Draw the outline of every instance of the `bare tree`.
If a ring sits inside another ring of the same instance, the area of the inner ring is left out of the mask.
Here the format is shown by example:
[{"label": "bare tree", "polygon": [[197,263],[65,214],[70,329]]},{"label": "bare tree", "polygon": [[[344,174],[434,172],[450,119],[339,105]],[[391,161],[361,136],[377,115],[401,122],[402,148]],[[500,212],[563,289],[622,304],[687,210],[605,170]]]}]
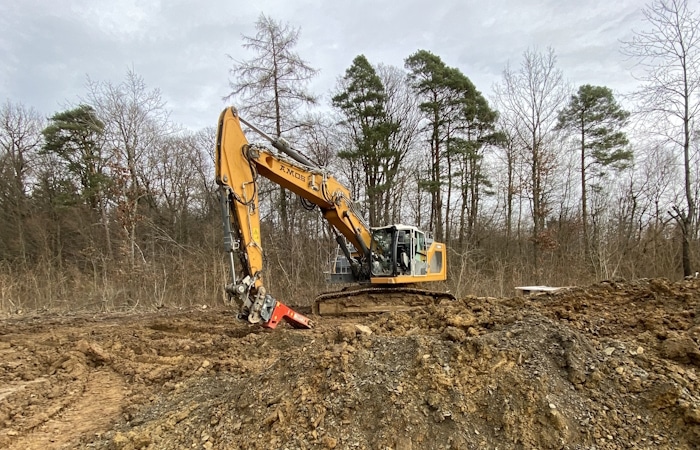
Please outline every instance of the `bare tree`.
[{"label": "bare tree", "polygon": [[3,227],[5,236],[12,230],[21,259],[26,258],[26,242],[23,221],[28,212],[27,199],[29,192],[29,179],[33,160],[40,148],[42,141],[41,131],[43,127],[43,120],[36,111],[21,104],[15,104],[8,101],[0,109],[0,216],[5,223]]},{"label": "bare tree", "polygon": [[556,57],[553,49],[549,48],[544,54],[530,49],[525,52],[519,69],[514,69],[509,66],[504,70],[502,82],[495,86],[497,108],[512,124],[516,142],[526,153],[526,163],[530,169],[529,188],[533,226],[533,258],[536,278],[538,273],[540,250],[550,243],[545,232],[545,222],[551,207],[548,200],[549,188],[548,182],[551,178],[556,167],[556,159],[555,128],[557,124],[557,114],[568,98],[570,90],[564,81],[562,72],[556,66]]},{"label": "bare tree", "polygon": [[193,201],[197,190],[196,179],[197,173],[203,170],[197,166],[199,162],[197,150],[192,138],[188,136],[173,136],[163,140],[158,147],[156,152],[149,152],[148,165],[152,175],[153,184],[152,193],[154,197],[154,205],[158,212],[157,216],[153,218],[156,232],[160,239],[184,244],[190,239],[190,223],[189,216],[195,212]]},{"label": "bare tree", "polygon": [[[407,198],[407,191],[410,187],[411,172],[406,160],[409,154],[416,151],[420,139],[419,135],[421,116],[418,106],[418,99],[414,96],[406,73],[396,66],[378,64],[377,72],[382,81],[387,95],[386,110],[389,121],[399,125],[397,132],[391,134],[389,145],[401,155],[392,169],[394,173],[393,185],[385,199],[385,223],[399,223],[404,212],[401,206]],[[424,167],[424,172],[428,171],[429,167]]]},{"label": "bare tree", "polygon": [[[611,89],[601,86],[586,85],[579,86],[578,92],[572,96],[567,106],[560,111],[558,127],[572,132],[578,147],[581,197],[581,214],[584,252],[588,258],[592,244],[589,229],[589,192],[598,190],[608,167],[618,171],[628,167],[634,155],[628,147],[629,142],[623,128],[627,125],[629,113],[621,108],[615,99]],[[595,241],[596,230],[594,227],[592,235]]]},{"label": "bare tree", "polygon": [[299,107],[316,103],[316,97],[307,90],[307,83],[319,72],[307,63],[295,50],[300,34],[300,29],[261,14],[255,24],[257,32],[255,36],[243,36],[243,47],[253,52],[255,56],[251,59],[240,61],[229,56],[234,63],[230,71],[230,86],[232,91],[226,98],[240,101],[239,110],[254,120],[259,121],[258,125],[271,127],[278,136],[298,126],[296,120]]},{"label": "bare tree", "polygon": [[697,225],[697,198],[694,194],[691,163],[691,138],[695,120],[700,109],[700,15],[689,8],[688,0],[657,0],[647,5],[642,11],[649,29],[636,32],[632,40],[623,43],[623,53],[637,60],[642,73],[639,77],[643,84],[633,97],[638,100],[641,112],[653,121],[657,130],[673,145],[678,147],[683,154],[684,168],[684,207],[674,207],[671,213],[682,230],[682,263],[684,276],[691,275],[690,241]]},{"label": "bare tree", "polygon": [[148,165],[148,155],[160,148],[159,143],[173,131],[169,119],[169,115],[158,89],[149,90],[142,78],[130,68],[124,81],[118,84],[107,82],[96,82],[89,80],[87,100],[95,109],[98,115],[105,125],[105,141],[112,156],[112,164],[110,168],[113,177],[117,202],[118,218],[127,240],[127,255],[131,268],[135,265],[138,247],[136,232],[139,219],[139,205],[150,193],[153,181],[146,176]]},{"label": "bare tree", "polygon": [[[263,128],[268,127],[277,137],[299,126],[298,117],[299,110],[304,106],[316,103],[316,98],[307,89],[307,83],[318,73],[295,50],[300,34],[300,30],[261,14],[255,25],[257,31],[255,36],[243,36],[243,47],[253,52],[255,56],[251,59],[240,61],[229,56],[234,63],[230,73],[230,86],[232,90],[226,99],[237,99],[240,111]],[[288,206],[286,189],[280,188],[278,206],[283,230],[289,233]]]},{"label": "bare tree", "polygon": [[516,123],[511,121],[516,117],[505,115],[500,115],[497,123],[497,127],[502,134],[502,138],[497,146],[498,150],[496,153],[496,165],[502,169],[499,172],[499,191],[503,197],[503,210],[506,242],[510,242],[513,235],[513,217],[515,212],[519,211],[515,204],[516,200],[522,197],[523,188],[522,187],[522,153],[516,140],[517,133],[515,129]]},{"label": "bare tree", "polygon": [[336,133],[337,129],[334,125],[336,122],[331,115],[324,113],[312,113],[304,116],[301,122],[303,125],[300,129],[299,138],[297,143],[306,153],[308,157],[322,167],[332,167],[337,159],[337,151],[338,145]]},{"label": "bare tree", "polygon": [[197,191],[200,198],[199,202],[202,215],[208,217],[214,214],[219,215],[217,196],[216,198],[216,184],[212,173],[214,173],[214,144],[216,137],[216,128],[212,127],[208,127],[198,131],[188,140],[194,148],[191,156],[194,159],[192,167],[196,172],[196,176],[198,188]]}]

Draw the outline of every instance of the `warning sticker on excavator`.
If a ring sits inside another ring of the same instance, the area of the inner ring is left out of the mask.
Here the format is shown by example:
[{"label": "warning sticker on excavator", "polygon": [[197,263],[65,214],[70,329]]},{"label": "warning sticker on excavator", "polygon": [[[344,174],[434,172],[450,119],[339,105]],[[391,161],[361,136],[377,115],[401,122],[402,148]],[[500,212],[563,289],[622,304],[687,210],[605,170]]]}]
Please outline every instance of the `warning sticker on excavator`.
[{"label": "warning sticker on excavator", "polygon": [[252,237],[255,242],[260,243],[260,231],[258,227],[253,227],[252,232]]}]

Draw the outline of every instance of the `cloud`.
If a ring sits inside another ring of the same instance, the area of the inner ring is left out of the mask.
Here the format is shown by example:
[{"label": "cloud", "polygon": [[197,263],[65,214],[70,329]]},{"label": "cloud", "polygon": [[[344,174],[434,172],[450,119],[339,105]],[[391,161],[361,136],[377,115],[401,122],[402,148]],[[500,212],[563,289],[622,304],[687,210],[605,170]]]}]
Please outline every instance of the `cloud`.
[{"label": "cloud", "polygon": [[227,0],[194,1],[76,0],[61,2],[26,0],[0,4],[0,23],[4,31],[0,44],[0,97],[31,106],[48,116],[85,95],[85,79],[116,82],[123,80],[129,67],[143,77],[149,88],[158,88],[172,110],[173,119],[193,129],[213,125],[228,91],[229,54],[242,60],[251,56],[241,46],[241,35],[254,35],[254,24],[260,13],[302,29],[297,50],[304,59],[322,72],[309,86],[318,94],[326,95],[357,54],[364,53],[373,64],[381,63],[403,67],[403,60],[418,49],[427,49],[440,56],[448,65],[458,67],[487,95],[508,62],[517,65],[525,49],[554,47],[565,75],[575,84],[589,83],[607,85],[616,90],[628,90],[634,83],[619,51],[619,43],[641,19],[639,0],[568,2],[554,0],[436,1],[431,4],[412,0],[397,3],[389,0],[325,1],[320,0],[235,2]]}]

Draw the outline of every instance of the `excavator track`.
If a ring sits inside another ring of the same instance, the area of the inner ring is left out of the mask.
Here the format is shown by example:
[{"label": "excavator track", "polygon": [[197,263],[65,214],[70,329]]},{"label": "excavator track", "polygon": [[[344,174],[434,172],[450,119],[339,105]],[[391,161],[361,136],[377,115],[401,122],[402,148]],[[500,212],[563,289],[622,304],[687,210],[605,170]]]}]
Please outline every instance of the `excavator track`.
[{"label": "excavator track", "polygon": [[443,301],[456,301],[455,296],[450,293],[409,287],[366,287],[368,288],[351,289],[321,294],[316,297],[312,309],[314,314],[323,316],[344,315],[357,315],[398,311],[406,311],[437,304]]}]

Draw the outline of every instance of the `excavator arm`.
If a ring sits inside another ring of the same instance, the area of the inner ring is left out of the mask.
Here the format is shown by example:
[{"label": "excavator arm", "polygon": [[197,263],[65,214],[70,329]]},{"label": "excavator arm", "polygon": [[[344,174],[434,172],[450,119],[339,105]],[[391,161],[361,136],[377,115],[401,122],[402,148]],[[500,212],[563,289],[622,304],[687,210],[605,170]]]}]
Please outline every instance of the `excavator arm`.
[{"label": "excavator arm", "polygon": [[261,323],[270,328],[276,327],[280,320],[285,320],[295,327],[309,329],[312,325],[308,318],[296,312],[270,295],[263,284],[263,252],[260,233],[260,222],[257,178],[259,162],[252,156],[259,155],[259,148],[249,144],[241,128],[239,117],[235,109],[231,107],[222,112],[219,121],[215,157],[216,182],[219,186],[219,194],[224,232],[224,248],[227,254],[231,280],[225,287],[227,295],[239,305],[241,317],[252,323]]}]

